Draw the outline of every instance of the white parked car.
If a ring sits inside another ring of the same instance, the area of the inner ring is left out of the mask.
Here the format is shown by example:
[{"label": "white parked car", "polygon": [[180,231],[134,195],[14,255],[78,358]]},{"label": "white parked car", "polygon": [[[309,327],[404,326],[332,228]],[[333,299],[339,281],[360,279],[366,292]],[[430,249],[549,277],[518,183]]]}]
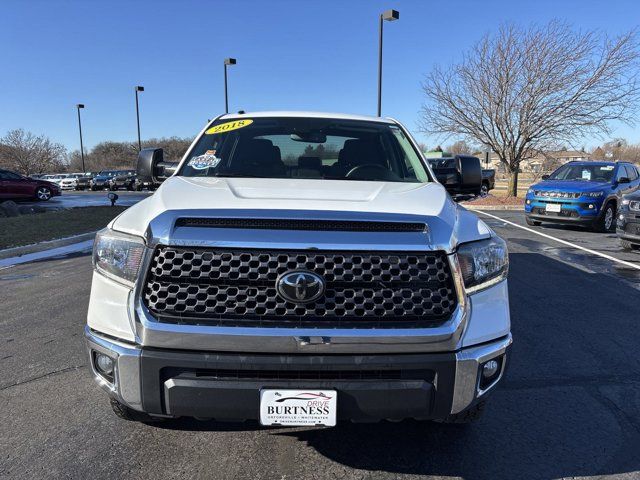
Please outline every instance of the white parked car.
[{"label": "white parked car", "polygon": [[[85,333],[92,375],[109,396],[114,413],[125,419],[141,419],[188,416],[226,420],[259,420],[264,426],[333,425],[340,420],[362,422],[411,418],[461,423],[477,419],[487,398],[503,377],[512,341],[507,283],[508,259],[506,243],[474,214],[457,205],[436,178],[407,130],[395,120],[360,116],[298,112],[267,112],[225,115],[215,118],[197,137],[179,164],[164,162],[162,149],[145,149],[139,155],[137,174],[142,181],[163,182],[153,195],[126,210],[97,235],[93,252],[94,272]],[[465,187],[481,186],[481,166],[476,162],[460,162],[460,178]]]},{"label": "white parked car", "polygon": [[65,178],[60,179],[59,184],[62,190],[75,190],[77,186],[77,182],[78,178],[84,177],[84,173],[73,173],[71,174],[66,174]]},{"label": "white parked car", "polygon": [[43,176],[42,175],[41,179],[44,180],[60,185],[61,180],[65,178],[66,178],[66,174],[48,174]]}]

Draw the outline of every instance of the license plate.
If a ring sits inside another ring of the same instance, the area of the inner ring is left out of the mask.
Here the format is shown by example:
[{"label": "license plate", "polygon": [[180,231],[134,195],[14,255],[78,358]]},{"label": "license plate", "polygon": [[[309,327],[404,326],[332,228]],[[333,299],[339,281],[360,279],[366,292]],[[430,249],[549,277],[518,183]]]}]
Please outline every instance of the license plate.
[{"label": "license plate", "polygon": [[260,391],[260,424],[265,425],[302,426],[336,426],[337,394],[336,390],[286,390],[266,389]]},{"label": "license plate", "polygon": [[547,203],[545,209],[548,212],[556,213],[560,213],[561,211],[561,205],[559,204],[555,204]]}]

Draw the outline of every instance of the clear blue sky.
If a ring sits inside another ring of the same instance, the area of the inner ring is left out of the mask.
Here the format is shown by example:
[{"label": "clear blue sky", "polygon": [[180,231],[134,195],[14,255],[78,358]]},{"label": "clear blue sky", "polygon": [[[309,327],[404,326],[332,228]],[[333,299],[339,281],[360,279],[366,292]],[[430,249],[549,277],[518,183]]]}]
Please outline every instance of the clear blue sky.
[{"label": "clear blue sky", "polygon": [[[195,135],[207,120],[224,110],[222,58],[235,56],[239,63],[229,70],[230,110],[294,109],[376,114],[377,15],[389,7],[400,11],[400,21],[385,24],[383,113],[403,121],[415,134],[422,99],[420,81],[435,63],[446,64],[456,61],[485,32],[494,30],[502,20],[527,24],[560,18],[581,29],[601,29],[612,35],[637,26],[640,21],[640,3],[636,0],[516,1],[512,0],[456,1],[415,0],[265,1],[117,1],[4,0],[0,1],[0,136],[10,129],[20,128],[47,135],[71,149],[79,148],[75,103],[84,103],[83,120],[85,148],[103,140],[135,140],[134,84],[141,84],[147,90],[141,94],[142,137]],[[615,134],[640,143],[640,128],[617,127]],[[417,136],[432,146],[436,140]]]}]

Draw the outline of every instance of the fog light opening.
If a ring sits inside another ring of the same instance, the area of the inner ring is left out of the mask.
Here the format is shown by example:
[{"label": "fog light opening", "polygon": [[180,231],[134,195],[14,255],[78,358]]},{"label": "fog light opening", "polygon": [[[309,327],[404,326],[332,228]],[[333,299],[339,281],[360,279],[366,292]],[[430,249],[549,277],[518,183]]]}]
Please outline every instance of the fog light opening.
[{"label": "fog light opening", "polygon": [[482,374],[484,378],[490,378],[494,376],[498,371],[499,365],[497,361],[495,360],[490,360],[484,364],[482,370]]},{"label": "fog light opening", "polygon": [[593,209],[595,208],[594,204],[589,204],[588,207],[589,209]]},{"label": "fog light opening", "polygon": [[480,365],[479,393],[481,394],[495,384],[501,375],[503,367],[503,356],[486,361]]},{"label": "fog light opening", "polygon": [[94,367],[98,374],[104,378],[111,383],[113,383],[114,377],[114,373],[115,363],[114,359],[102,353],[98,352],[94,352],[93,357]]}]

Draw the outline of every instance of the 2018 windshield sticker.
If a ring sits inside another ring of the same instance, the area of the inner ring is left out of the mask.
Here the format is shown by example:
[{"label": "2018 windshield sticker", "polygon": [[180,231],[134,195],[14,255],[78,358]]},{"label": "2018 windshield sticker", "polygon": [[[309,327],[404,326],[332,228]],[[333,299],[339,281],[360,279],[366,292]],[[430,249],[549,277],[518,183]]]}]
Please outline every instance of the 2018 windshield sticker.
[{"label": "2018 windshield sticker", "polygon": [[604,171],[610,171],[614,169],[614,166],[603,166],[599,168],[601,169],[599,170]]},{"label": "2018 windshield sticker", "polygon": [[[220,163],[221,159],[215,155],[215,149],[212,151],[208,151],[204,154],[193,158],[189,160],[188,165],[194,169],[198,170],[202,170],[208,168],[214,168]],[[214,153],[208,153],[213,151]]]},{"label": "2018 windshield sticker", "polygon": [[221,133],[225,133],[229,131],[236,130],[247,126],[253,123],[253,119],[244,119],[230,122],[223,123],[215,126],[205,131],[205,134],[209,135]]}]

